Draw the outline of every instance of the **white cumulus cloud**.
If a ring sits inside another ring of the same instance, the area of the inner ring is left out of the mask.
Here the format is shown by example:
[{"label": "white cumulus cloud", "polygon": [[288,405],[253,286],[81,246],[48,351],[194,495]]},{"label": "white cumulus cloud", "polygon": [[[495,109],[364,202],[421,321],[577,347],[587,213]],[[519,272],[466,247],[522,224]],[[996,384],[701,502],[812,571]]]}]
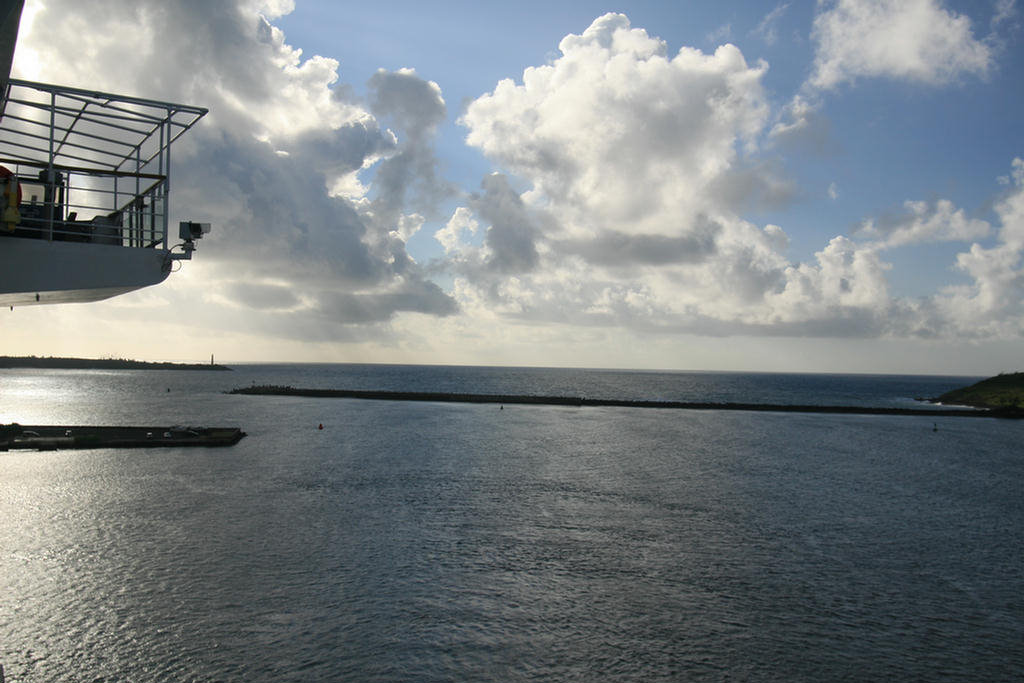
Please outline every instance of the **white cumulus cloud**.
[{"label": "white cumulus cloud", "polygon": [[[967,76],[985,77],[993,67],[996,50],[991,38],[980,40],[973,35],[970,17],[943,8],[940,0],[819,0],[811,36],[816,47],[811,76],[783,110],[771,131],[773,140],[792,146],[822,151],[830,145],[829,123],[822,113],[825,94],[845,84],[871,78],[884,78],[936,87],[955,83]],[[997,14],[1011,16],[1012,2],[1007,9],[1000,5]]]},{"label": "white cumulus cloud", "polygon": [[944,9],[937,0],[835,0],[821,4],[827,8],[815,17],[812,37],[816,45],[814,71],[809,84],[820,89],[831,89],[843,83],[865,77],[883,77],[933,84],[947,83],[966,75],[984,75],[993,64],[990,46],[974,37],[969,17]]},{"label": "white cumulus cloud", "polygon": [[986,237],[990,232],[990,226],[986,221],[968,218],[962,208],[958,210],[950,200],[939,200],[933,203],[918,201],[905,201],[903,215],[886,221],[866,220],[861,227],[860,234],[870,238],[879,238],[881,246],[892,247],[923,243],[951,241],[968,242]]},{"label": "white cumulus cloud", "polygon": [[[754,196],[765,201],[787,197],[790,187],[770,166],[751,161],[769,114],[762,87],[766,64],[749,65],[737,47],[723,44],[712,55],[687,47],[672,55],[664,42],[631,25],[623,14],[606,14],[581,34],[566,36],[560,43],[561,56],[545,66],[527,68],[520,84],[508,79],[469,105],[461,121],[468,129],[467,142],[481,149],[500,168],[526,182],[528,190],[519,194],[501,174],[484,180],[483,191],[467,208],[481,224],[488,224],[484,247],[455,245],[453,227],[440,234],[458,272],[494,302],[527,317],[603,324],[608,322],[656,324],[660,315],[673,325],[721,315],[746,316],[745,308],[778,280],[786,264],[775,248],[786,239],[777,226],[765,231],[739,218],[730,207]],[[465,214],[456,214],[451,226],[465,224]]]}]

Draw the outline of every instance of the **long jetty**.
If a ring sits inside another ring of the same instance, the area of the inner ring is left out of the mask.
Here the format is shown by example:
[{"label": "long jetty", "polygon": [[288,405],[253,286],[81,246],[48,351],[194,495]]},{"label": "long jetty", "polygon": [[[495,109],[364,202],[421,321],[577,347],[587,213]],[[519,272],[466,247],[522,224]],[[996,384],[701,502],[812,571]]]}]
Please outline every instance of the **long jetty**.
[{"label": "long jetty", "polygon": [[16,424],[0,425],[0,451],[15,450],[49,450],[115,448],[217,447],[224,447],[236,445],[247,434],[237,427],[217,428],[175,426],[171,427],[137,426],[45,426],[24,425]]},{"label": "long jetty", "polygon": [[514,405],[518,404],[581,407],[617,407],[651,409],[700,410],[811,413],[948,417],[980,417],[1023,418],[1024,412],[1018,409],[895,408],[889,407],[776,404],[723,402],[695,402],[615,399],[551,396],[430,392],[298,388],[288,386],[257,385],[230,390],[228,394],[289,396],[321,398],[340,398],[374,400]]}]

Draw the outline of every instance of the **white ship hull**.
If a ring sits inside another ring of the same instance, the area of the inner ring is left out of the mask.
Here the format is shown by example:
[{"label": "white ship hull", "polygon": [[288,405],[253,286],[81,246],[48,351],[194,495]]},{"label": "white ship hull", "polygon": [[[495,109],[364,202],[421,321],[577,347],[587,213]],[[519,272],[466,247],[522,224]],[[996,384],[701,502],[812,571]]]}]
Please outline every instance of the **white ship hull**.
[{"label": "white ship hull", "polygon": [[172,262],[169,251],[157,248],[125,248],[107,245],[0,236],[0,281],[3,285],[0,294],[0,305],[7,306],[97,301],[162,282],[170,272]]}]

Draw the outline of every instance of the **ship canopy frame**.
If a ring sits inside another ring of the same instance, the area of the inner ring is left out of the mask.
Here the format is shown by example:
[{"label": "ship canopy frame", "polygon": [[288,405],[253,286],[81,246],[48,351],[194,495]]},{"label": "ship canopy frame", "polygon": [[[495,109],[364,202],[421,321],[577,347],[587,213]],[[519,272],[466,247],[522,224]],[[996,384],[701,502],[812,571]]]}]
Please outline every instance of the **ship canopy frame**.
[{"label": "ship canopy frame", "polygon": [[196,124],[209,110],[200,107],[10,78],[0,105],[0,165],[11,167],[20,182],[41,182],[52,190],[36,200],[41,205],[43,224],[34,225],[50,239],[63,232],[73,236],[80,220],[122,212],[125,231],[123,246],[167,245],[169,216],[166,205],[170,186],[171,144]]},{"label": "ship canopy frame", "polygon": [[209,112],[203,107],[10,78],[3,86],[0,103],[0,304],[15,304],[96,300],[160,282],[170,273],[172,261],[190,258],[194,247],[190,237],[171,247],[170,215],[171,145]]}]

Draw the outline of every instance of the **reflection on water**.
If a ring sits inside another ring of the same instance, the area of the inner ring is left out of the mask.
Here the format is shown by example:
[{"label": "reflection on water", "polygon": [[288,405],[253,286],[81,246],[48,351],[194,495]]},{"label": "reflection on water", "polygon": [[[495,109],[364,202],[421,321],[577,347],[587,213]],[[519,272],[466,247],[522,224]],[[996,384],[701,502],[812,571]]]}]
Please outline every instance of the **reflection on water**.
[{"label": "reflection on water", "polygon": [[[247,368],[236,373],[20,373],[0,375],[3,421],[240,425],[251,435],[232,449],[0,453],[0,657],[9,681],[64,680],[727,680],[1012,680],[1024,674],[1024,605],[1020,600],[1024,511],[1018,500],[1024,469],[1018,452],[1024,425],[1007,421],[522,407],[229,396],[218,392],[290,369]],[[292,368],[291,384],[352,382],[333,368]],[[630,391],[643,393],[644,375],[632,375]],[[595,378],[587,387],[626,379]]]}]

